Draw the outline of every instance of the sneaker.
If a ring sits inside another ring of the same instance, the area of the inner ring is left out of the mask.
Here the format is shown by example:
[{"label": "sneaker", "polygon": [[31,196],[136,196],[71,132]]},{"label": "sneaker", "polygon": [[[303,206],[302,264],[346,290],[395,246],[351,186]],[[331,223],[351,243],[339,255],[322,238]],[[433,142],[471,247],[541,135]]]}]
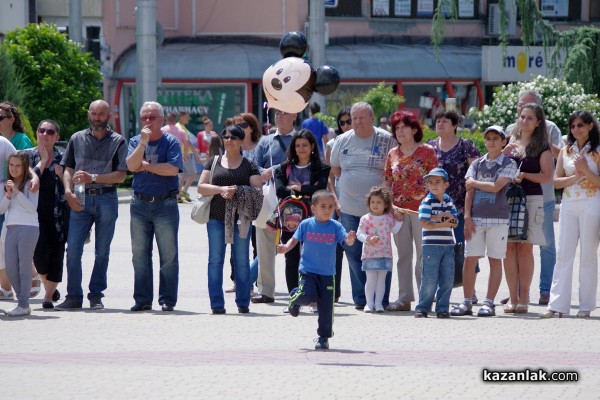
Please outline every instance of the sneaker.
[{"label": "sneaker", "polygon": [[174,306],[170,305],[162,304],[161,308],[163,312],[170,312],[174,311]]},{"label": "sneaker", "polygon": [[297,317],[299,315],[300,311],[300,306],[296,304],[291,304],[288,306],[288,310],[289,314],[293,317]]},{"label": "sneaker", "polygon": [[317,305],[309,305],[309,310],[311,313],[318,314],[318,309]]},{"label": "sneaker", "polygon": [[463,302],[459,305],[454,307],[450,313],[450,315],[455,316],[473,315],[472,308],[472,304],[468,304]]},{"label": "sneaker", "polygon": [[130,311],[135,312],[145,311],[149,311],[152,310],[152,305],[148,304],[135,303],[130,309]]},{"label": "sneaker", "polygon": [[100,310],[104,309],[104,306],[101,300],[101,298],[93,298],[91,299],[90,300],[90,309],[95,310]]},{"label": "sneaker", "polygon": [[376,305],[375,307],[375,311],[378,313],[384,313],[385,310],[383,306],[381,305]]},{"label": "sneaker", "polygon": [[414,316],[416,318],[427,318],[428,316],[429,315],[425,312],[421,311],[415,311]]},{"label": "sneaker", "polygon": [[83,308],[82,307],[82,301],[71,298],[66,298],[64,302],[55,307],[56,310],[63,311],[69,311],[79,309]]},{"label": "sneaker", "polygon": [[437,318],[444,319],[450,318],[450,313],[446,311],[442,311],[444,312],[437,312]]},{"label": "sneaker", "polygon": [[322,337],[317,338],[319,339],[315,339],[316,344],[315,345],[315,349],[318,350],[325,350],[329,349],[329,347],[328,338]]},{"label": "sneaker", "polygon": [[249,307],[240,306],[239,308],[238,306],[238,313],[242,314],[246,314],[249,313]]},{"label": "sneaker", "polygon": [[550,295],[548,294],[540,294],[540,297],[538,303],[540,305],[548,305],[550,299]]},{"label": "sneaker", "polygon": [[225,293],[235,293],[236,291],[236,287],[235,282],[231,287],[225,290]]},{"label": "sneaker", "polygon": [[375,311],[375,307],[374,306],[366,305],[364,308],[364,312],[367,313],[371,313]]},{"label": "sneaker", "polygon": [[480,317],[486,317],[495,316],[495,306],[496,305],[485,302],[481,307],[478,312],[477,316]]},{"label": "sneaker", "polygon": [[364,310],[365,306],[364,304],[356,304],[355,307],[355,309],[360,311]]},{"label": "sneaker", "polygon": [[14,317],[24,316],[27,315],[31,314],[31,307],[26,307],[24,308],[22,307],[17,306],[5,312],[7,316]]}]

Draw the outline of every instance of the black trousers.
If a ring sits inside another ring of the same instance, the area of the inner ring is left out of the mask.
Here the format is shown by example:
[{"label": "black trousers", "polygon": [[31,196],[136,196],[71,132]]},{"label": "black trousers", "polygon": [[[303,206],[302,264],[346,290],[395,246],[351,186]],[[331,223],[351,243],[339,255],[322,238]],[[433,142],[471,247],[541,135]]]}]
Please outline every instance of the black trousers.
[{"label": "black trousers", "polygon": [[299,284],[298,288],[293,290],[291,294],[290,306],[296,304],[305,306],[316,301],[318,308],[318,327],[317,332],[319,336],[329,338],[333,336],[333,328],[332,330],[334,307],[335,281],[334,276],[300,272]]}]

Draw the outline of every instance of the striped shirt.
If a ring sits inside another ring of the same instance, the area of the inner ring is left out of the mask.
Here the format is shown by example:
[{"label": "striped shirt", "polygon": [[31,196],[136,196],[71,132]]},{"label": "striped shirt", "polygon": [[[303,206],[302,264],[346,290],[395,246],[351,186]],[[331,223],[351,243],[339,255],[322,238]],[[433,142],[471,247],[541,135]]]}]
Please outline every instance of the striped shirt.
[{"label": "striped shirt", "polygon": [[[457,210],[450,196],[445,193],[442,201],[438,200],[432,193],[428,193],[419,206],[419,220],[426,221],[432,220],[432,217],[444,213],[451,213],[456,219],[457,215]],[[449,227],[433,229],[422,228],[422,245],[439,245],[446,246],[455,244],[453,233],[453,229]]]}]

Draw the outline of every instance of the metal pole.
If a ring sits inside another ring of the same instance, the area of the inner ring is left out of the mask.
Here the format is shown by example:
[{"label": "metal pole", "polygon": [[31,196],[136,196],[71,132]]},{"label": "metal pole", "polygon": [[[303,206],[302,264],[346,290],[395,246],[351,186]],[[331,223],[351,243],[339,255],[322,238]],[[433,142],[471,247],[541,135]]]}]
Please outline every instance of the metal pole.
[{"label": "metal pole", "polygon": [[[325,15],[324,0],[310,0],[309,29],[309,43],[310,61],[315,69],[324,65],[325,63]],[[326,112],[325,103],[325,97],[315,92],[312,97],[312,101],[316,101],[321,107],[324,113]]]},{"label": "metal pole", "polygon": [[157,51],[156,28],[156,0],[137,0],[136,21],[136,39],[137,71],[136,78],[137,100],[137,107],[135,111],[136,115],[145,101],[156,101],[157,97],[157,84],[156,55]]},{"label": "metal pole", "polygon": [[83,45],[82,28],[82,13],[81,0],[69,0],[69,39],[72,41]]}]

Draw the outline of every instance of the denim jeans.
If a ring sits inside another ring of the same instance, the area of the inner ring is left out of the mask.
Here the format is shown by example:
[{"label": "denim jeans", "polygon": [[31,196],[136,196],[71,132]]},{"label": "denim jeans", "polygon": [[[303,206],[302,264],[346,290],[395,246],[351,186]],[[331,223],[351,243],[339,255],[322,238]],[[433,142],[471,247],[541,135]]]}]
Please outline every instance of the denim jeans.
[{"label": "denim jeans", "polygon": [[[208,287],[211,306],[211,309],[220,308],[224,308],[223,279],[223,272],[226,246],[225,241],[225,227],[224,222],[214,219],[210,219],[207,225],[207,229],[209,242]],[[250,234],[244,239],[240,238],[237,223],[234,229],[234,241],[231,247],[235,266],[236,300],[237,307],[248,307],[250,300],[250,291],[251,287],[250,278],[249,253]]]},{"label": "denim jeans", "polygon": [[435,293],[436,295],[436,305],[435,312],[449,312],[449,303],[451,292],[453,286],[454,270],[454,246],[423,245],[423,264],[422,279],[419,294],[419,302],[415,309],[416,311],[425,312],[429,312],[431,308]]},{"label": "denim jeans", "polygon": [[540,254],[541,264],[539,290],[541,294],[549,294],[552,282],[553,273],[556,260],[556,252],[554,226],[554,217],[555,201],[544,202],[544,221],[542,227],[546,241],[546,246],[540,246]]},{"label": "denim jeans", "polygon": [[93,224],[95,227],[95,260],[89,284],[89,290],[88,299],[98,299],[103,297],[103,292],[107,286],[107,272],[109,260],[110,247],[114,234],[116,220],[118,216],[118,200],[116,191],[100,195],[86,195],[84,210],[78,212],[71,210],[66,254],[68,279],[67,290],[67,298],[83,301],[82,278],[82,256],[85,239]]},{"label": "denim jeans", "polygon": [[[353,246],[343,245],[349,267],[352,293],[353,301],[355,305],[363,306],[367,304],[365,293],[366,275],[362,268],[362,242],[356,240]],[[357,231],[360,220],[360,217],[354,216],[349,214],[341,213],[341,217],[340,221],[348,233],[352,230]],[[389,295],[391,284],[391,273],[386,278],[386,286],[382,304],[385,308],[389,303]]]},{"label": "denim jeans", "polygon": [[136,303],[147,305],[151,305],[153,301],[153,277],[152,254],[153,240],[156,236],[160,262],[160,273],[158,302],[162,305],[175,306],[177,302],[179,269],[178,256],[178,241],[179,211],[176,197],[154,202],[148,202],[133,196],[130,205],[131,218],[130,225],[133,258],[132,259],[134,270],[134,292],[133,296]]}]

